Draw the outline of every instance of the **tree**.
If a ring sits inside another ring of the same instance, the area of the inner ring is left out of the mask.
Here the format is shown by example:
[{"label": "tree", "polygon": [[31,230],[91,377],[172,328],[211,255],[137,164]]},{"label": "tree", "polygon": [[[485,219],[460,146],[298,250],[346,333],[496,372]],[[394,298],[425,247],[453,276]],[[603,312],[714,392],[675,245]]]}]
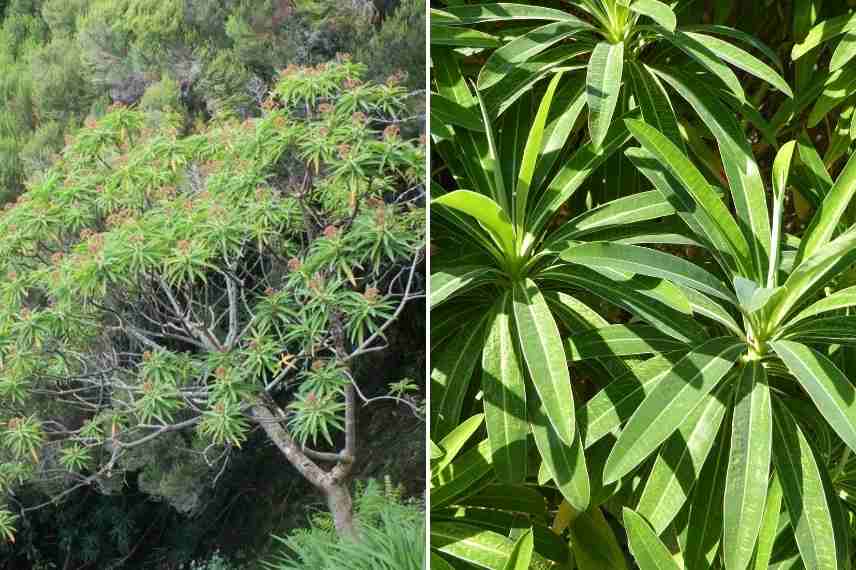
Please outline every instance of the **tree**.
[{"label": "tree", "polygon": [[[0,482],[5,491],[26,482],[51,482],[63,486],[52,502],[83,486],[114,480],[125,467],[123,457],[169,433],[185,432],[216,447],[240,446],[255,425],[262,429],[294,468],[324,494],[340,535],[354,535],[348,480],[355,456],[356,411],[365,398],[349,372],[356,358],[385,348],[384,333],[410,302],[421,298],[423,245],[424,147],[399,137],[399,122],[406,92],[397,83],[363,83],[364,66],[343,55],[333,62],[309,68],[289,66],[265,101],[262,117],[241,122],[224,116],[185,138],[178,137],[178,118],[162,110],[163,128],[149,129],[142,112],[118,105],[97,122],[92,120],[70,140],[54,167],[0,215],[0,369]],[[14,540],[13,520],[36,506],[0,511],[0,530]]]}]

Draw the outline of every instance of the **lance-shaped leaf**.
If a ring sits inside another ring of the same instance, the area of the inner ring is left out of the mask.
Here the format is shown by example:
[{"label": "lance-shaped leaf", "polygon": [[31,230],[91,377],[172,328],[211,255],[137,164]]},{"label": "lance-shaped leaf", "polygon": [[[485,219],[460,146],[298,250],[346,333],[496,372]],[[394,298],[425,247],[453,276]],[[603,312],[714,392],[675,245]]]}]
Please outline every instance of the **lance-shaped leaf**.
[{"label": "lance-shaped leaf", "polygon": [[801,384],[829,425],[836,433],[852,450],[856,450],[856,389],[841,370],[827,357],[812,348],[793,341],[779,340],[769,344]]},{"label": "lance-shaped leaf", "polygon": [[[526,230],[533,236],[524,245],[531,246],[535,238],[547,225],[550,220],[564,203],[581,187],[593,172],[630,139],[630,134],[623,121],[614,121],[599,149],[590,142],[579,147],[569,159],[563,164],[540,197],[532,211],[531,222]],[[631,111],[630,116],[638,116],[637,111]]]},{"label": "lance-shaped leaf", "polygon": [[792,50],[791,56],[793,60],[797,60],[823,43],[850,31],[856,31],[856,14],[849,13],[824,20],[811,29],[801,43],[795,44]]},{"label": "lance-shaped leaf", "polygon": [[775,70],[762,61],[740,48],[713,36],[691,32],[685,32],[688,36],[703,45],[718,56],[724,61],[771,85],[789,97],[793,98],[793,92],[783,77]]},{"label": "lance-shaped leaf", "polygon": [[643,119],[662,133],[683,151],[685,149],[677,119],[668,94],[661,83],[644,64],[634,61],[629,61],[627,68],[634,95],[641,109]]},{"label": "lance-shaped leaf", "polygon": [[[463,522],[437,521],[431,523],[430,534],[431,548],[477,567],[492,570],[503,570],[511,558],[515,543],[502,534]],[[550,566],[544,558],[536,552],[532,556],[531,568],[546,568]]]},{"label": "lance-shaped leaf", "polygon": [[583,445],[580,441],[579,433],[576,434],[572,445],[568,445],[561,440],[544,412],[544,406],[539,404],[533,393],[529,399],[529,410],[531,421],[531,429],[537,446],[547,472],[551,477],[568,503],[578,511],[585,511],[588,507],[590,500],[590,486]]},{"label": "lance-shaped leaf", "polygon": [[809,258],[829,243],[844,213],[850,204],[856,191],[856,153],[854,153],[825,198],[823,204],[804,233],[800,246],[797,263]]},{"label": "lance-shaped leaf", "polygon": [[727,408],[725,400],[731,392],[727,382],[706,397],[661,448],[647,481],[636,510],[650,522],[656,533],[661,535],[678,514],[697,482],[706,459],[717,438]]},{"label": "lance-shaped leaf", "polygon": [[722,429],[713,450],[708,457],[704,465],[696,487],[693,492],[686,532],[684,552],[684,561],[686,569],[710,570],[722,535],[724,496],[724,490],[729,453],[730,429]]},{"label": "lance-shaped leaf", "polygon": [[737,380],[732,422],[730,454],[725,485],[723,552],[726,570],[745,570],[751,560],[762,522],[767,491],[772,447],[772,414],[769,389],[765,370],[759,361],[753,361],[744,366]]},{"label": "lance-shaped leaf", "polygon": [[441,472],[448,464],[452,462],[469,439],[481,426],[484,419],[484,414],[477,414],[465,420],[457,426],[436,445],[437,450],[440,454],[436,459],[436,462],[432,456],[432,472]]},{"label": "lance-shaped leaf", "polygon": [[514,195],[514,201],[515,223],[520,227],[524,223],[531,185],[537,162],[542,150],[542,142],[546,123],[555,91],[562,77],[562,73],[557,73],[551,81],[542,99],[535,117],[526,142]]},{"label": "lance-shaped leaf", "polygon": [[788,339],[810,344],[821,344],[856,345],[856,315],[848,315],[846,316],[834,316],[822,318],[816,318],[809,321],[804,321],[794,326],[788,326],[778,338]]},{"label": "lance-shaped leaf", "polygon": [[465,107],[443,96],[436,93],[431,93],[431,113],[432,121],[436,121],[479,132],[484,132],[485,128],[482,122],[480,114],[476,109]]},{"label": "lance-shaped leaf", "polygon": [[675,209],[663,196],[659,191],[652,190],[617,199],[588,210],[565,223],[555,232],[549,236],[546,247],[551,250],[564,249],[563,245],[570,241],[600,230],[616,227],[620,227],[642,221],[654,220],[674,214]]},{"label": "lance-shaped leaf", "polygon": [[444,268],[436,270],[432,273],[430,280],[430,306],[433,308],[455,296],[495,280],[500,275],[497,271],[489,267],[480,265],[463,265],[456,268]]},{"label": "lance-shaped leaf", "polygon": [[558,328],[543,295],[535,282],[528,278],[522,282],[515,283],[513,293],[513,305],[517,335],[531,380],[543,405],[545,413],[561,441],[568,445],[572,445],[574,440],[574,405],[570,382],[570,377]]},{"label": "lance-shaped leaf", "polygon": [[432,420],[431,431],[433,437],[443,437],[449,433],[458,425],[465,396],[476,364],[480,359],[484,338],[485,317],[464,329],[455,342],[449,342],[432,355],[431,388],[431,416]]},{"label": "lance-shaped leaf", "polygon": [[732,368],[740,355],[746,348],[745,344],[730,337],[709,340],[680,360],[658,384],[633,415],[625,427],[611,453],[604,470],[604,481],[609,482],[616,481],[634,469],[665,441],[683,422],[693,410]]},{"label": "lance-shaped leaf", "polygon": [[437,45],[459,47],[491,48],[501,46],[502,42],[499,38],[481,31],[462,27],[431,24],[431,45]]},{"label": "lance-shaped leaf", "polygon": [[574,246],[567,249],[561,254],[561,258],[566,261],[590,267],[605,267],[633,274],[639,274],[662,278],[668,281],[685,286],[736,304],[735,296],[724,283],[704,269],[685,259],[667,253],[644,247],[606,242],[594,242]]},{"label": "lance-shaped leaf", "polygon": [[655,327],[637,324],[611,325],[570,336],[565,343],[566,354],[570,360],[575,361],[614,356],[628,356],[657,353],[665,353],[680,350],[686,348],[686,343],[677,340],[672,337],[661,332]]},{"label": "lance-shaped leaf", "polygon": [[[602,298],[608,303],[622,307],[679,340],[691,342],[704,340],[707,335],[701,325],[688,315],[691,311],[687,299],[678,288],[667,282],[645,277],[638,277],[625,281],[617,281],[607,277],[603,274],[581,266],[569,266],[565,268],[550,269],[539,274],[539,279],[569,284]],[[679,303],[686,304],[686,311]]]},{"label": "lance-shaped leaf", "polygon": [[748,243],[758,280],[766,279],[770,245],[770,229],[764,184],[750,145],[732,110],[723,103],[714,91],[697,78],[692,78],[675,69],[658,68],[654,71],[675,89],[694,109],[716,138],[733,200],[739,226]]},{"label": "lance-shaped leaf", "polygon": [[671,32],[674,32],[677,25],[677,19],[675,13],[669,5],[657,0],[635,0],[628,5],[631,11],[648,17]]},{"label": "lance-shaped leaf", "polygon": [[826,284],[833,277],[839,272],[849,266],[856,258],[856,228],[852,228],[809,257],[799,263],[789,276],[784,285],[784,290],[773,298],[768,321],[772,327],[781,324],[795,307]]},{"label": "lance-shaped leaf", "polygon": [[774,429],[773,452],[774,464],[782,486],[785,503],[802,560],[806,568],[821,568],[835,570],[839,569],[833,523],[817,460],[806,437],[787,408],[776,400],[773,415]]},{"label": "lance-shaped leaf", "polygon": [[452,503],[455,499],[460,499],[477,491],[479,483],[489,474],[492,468],[490,462],[490,451],[488,441],[484,440],[479,445],[464,452],[450,464],[432,478],[431,498],[433,509]]},{"label": "lance-shaped leaf", "polygon": [[502,570],[529,570],[532,559],[534,547],[534,534],[531,527],[518,538],[513,547],[508,560]]},{"label": "lance-shaped leaf", "polygon": [[645,520],[635,512],[625,507],[623,511],[624,524],[627,529],[630,549],[638,565],[640,570],[680,570],[680,566],[675,561],[669,551]]},{"label": "lance-shaped leaf", "polygon": [[828,312],[844,308],[856,306],[856,285],[836,292],[810,305],[788,321],[785,331],[789,330],[789,328],[806,319]]},{"label": "lance-shaped leaf", "polygon": [[671,32],[659,26],[658,30],[663,37],[722,81],[741,104],[746,102],[745,93],[738,79],[732,70],[722,61],[722,57],[694,38],[681,31]]},{"label": "lance-shaped leaf", "polygon": [[589,113],[589,130],[594,150],[599,149],[605,140],[613,119],[614,113],[619,99],[624,61],[624,42],[615,43],[599,42],[595,48],[589,60],[586,90]]},{"label": "lance-shaped leaf", "polygon": [[607,568],[611,570],[627,570],[627,565],[624,554],[609,523],[600,508],[592,508],[579,514],[573,519],[570,529],[570,539],[577,570],[601,570]]},{"label": "lance-shaped leaf", "polygon": [[478,90],[484,91],[489,89],[498,83],[514,70],[516,66],[543,52],[552,46],[580,32],[592,29],[590,25],[568,14],[565,20],[558,22],[553,22],[537,28],[513,40],[495,51],[481,69],[478,80]]},{"label": "lance-shaped leaf", "polygon": [[492,452],[494,468],[500,481],[511,483],[521,483],[526,477],[528,427],[524,376],[514,340],[511,294],[505,291],[496,304],[494,317],[487,336],[482,357],[482,387],[486,425]]},{"label": "lance-shaped leaf", "polygon": [[541,20],[550,21],[577,20],[577,18],[563,11],[551,8],[535,6],[530,4],[500,3],[485,3],[477,5],[451,5],[443,10],[432,9],[430,21],[450,25],[467,25],[488,22],[505,22],[517,20]]},{"label": "lance-shaped leaf", "polygon": [[727,259],[734,260],[734,265],[728,268],[733,270],[740,269],[745,273],[751,273],[753,267],[749,253],[749,247],[737,224],[717,194],[686,156],[681,153],[677,147],[662,134],[641,121],[628,119],[624,123],[646,150],[655,156],[681,184],[683,188],[693,199],[697,208],[705,213],[706,217],[696,216],[695,220],[707,241],[728,255]]},{"label": "lance-shaped leaf", "polygon": [[494,238],[499,246],[506,252],[513,250],[514,231],[509,217],[496,202],[487,196],[467,190],[456,190],[433,200],[432,202],[464,212],[477,219],[480,223]]},{"label": "lance-shaped leaf", "polygon": [[634,367],[625,375],[614,380],[577,410],[577,420],[585,448],[590,447],[629,419],[638,406],[671,369],[680,356],[669,356],[654,357]]},{"label": "lance-shaped leaf", "polygon": [[774,474],[769,485],[762,524],[760,532],[753,566],[753,570],[768,570],[771,560],[776,537],[778,533],[783,495],[778,475]]}]

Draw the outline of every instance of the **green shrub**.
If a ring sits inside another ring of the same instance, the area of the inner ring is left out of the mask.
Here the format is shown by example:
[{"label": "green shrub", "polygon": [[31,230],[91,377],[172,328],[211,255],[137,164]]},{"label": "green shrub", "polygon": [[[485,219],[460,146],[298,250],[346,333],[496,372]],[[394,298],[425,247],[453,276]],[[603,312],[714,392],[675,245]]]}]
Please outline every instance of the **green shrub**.
[{"label": "green shrub", "polygon": [[390,488],[388,480],[384,487],[373,480],[355,497],[355,508],[360,536],[358,541],[337,538],[328,515],[317,515],[311,519],[311,528],[295,531],[286,538],[274,537],[284,548],[282,553],[266,566],[271,570],[340,570],[346,568],[350,570],[423,570],[425,566],[424,513],[419,505],[401,503],[397,492]]}]

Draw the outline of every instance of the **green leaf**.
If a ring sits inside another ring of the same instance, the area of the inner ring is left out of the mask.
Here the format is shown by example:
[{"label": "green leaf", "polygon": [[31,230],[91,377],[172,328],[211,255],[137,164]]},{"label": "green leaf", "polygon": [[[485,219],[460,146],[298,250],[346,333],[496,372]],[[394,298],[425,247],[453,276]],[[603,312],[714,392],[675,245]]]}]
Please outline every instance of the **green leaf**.
[{"label": "green leaf", "polygon": [[570,539],[577,570],[602,570],[607,568],[611,570],[627,570],[627,565],[623,551],[610,525],[599,508],[592,508],[580,514],[574,519],[570,528]]},{"label": "green leaf", "polygon": [[614,380],[577,410],[577,422],[586,448],[590,447],[629,419],[635,410],[669,372],[681,356],[675,355],[665,355],[652,358],[634,367],[626,374]]},{"label": "green leaf", "polygon": [[523,282],[515,282],[513,292],[513,304],[516,329],[531,381],[536,389],[547,416],[561,441],[568,445],[572,445],[574,440],[574,407],[569,374],[558,328],[543,296],[535,282],[528,278]]},{"label": "green leaf", "polygon": [[700,33],[686,32],[687,35],[703,45],[718,56],[724,61],[771,85],[789,97],[793,98],[793,92],[788,84],[777,71],[749,53],[733,45],[718,38]]},{"label": "green leaf", "polygon": [[680,128],[668,94],[661,83],[651,72],[649,68],[640,62],[630,61],[628,65],[628,70],[634,95],[641,109],[643,119],[672,141],[680,150],[685,151],[684,143],[680,133]]},{"label": "green leaf", "polygon": [[496,280],[499,275],[497,271],[489,267],[481,265],[463,265],[456,268],[446,268],[435,270],[432,274],[430,280],[430,306],[433,308],[458,295],[477,287]]},{"label": "green leaf", "polygon": [[551,104],[557,87],[562,78],[562,73],[557,73],[551,81],[542,99],[530,130],[523,155],[514,196],[515,223],[522,227],[525,220],[526,209],[530,191],[530,187],[535,170],[537,161],[541,153],[545,126],[549,113]]},{"label": "green leaf", "polygon": [[569,360],[576,361],[613,356],[629,356],[673,351],[680,350],[686,347],[685,343],[661,332],[655,327],[638,324],[612,325],[570,336],[565,342],[566,354]]},{"label": "green leaf", "polygon": [[517,20],[545,20],[550,21],[577,20],[573,16],[563,11],[545,7],[534,6],[530,4],[500,3],[487,3],[478,5],[449,5],[443,11],[431,9],[431,22],[452,25],[467,25],[488,22],[505,22]]},{"label": "green leaf", "polygon": [[531,422],[531,429],[539,452],[543,460],[543,465],[569,504],[579,511],[583,511],[588,508],[590,500],[590,484],[583,446],[580,442],[580,435],[576,434],[572,445],[568,445],[559,438],[552,424],[545,415],[543,404],[539,405],[533,393],[530,398],[531,405],[529,407]]},{"label": "green leaf", "polygon": [[660,450],[651,472],[648,477],[637,507],[637,512],[649,521],[657,534],[662,534],[678,514],[697,482],[703,465],[715,442],[727,409],[725,400],[730,393],[730,387],[725,383],[703,399],[676,431],[669,438]]},{"label": "green leaf", "polygon": [[491,447],[494,468],[500,481],[508,483],[519,483],[526,479],[528,426],[524,377],[513,337],[512,309],[511,294],[505,291],[496,303],[495,313],[485,344],[482,359],[483,374],[481,383],[487,431]]},{"label": "green leaf", "polygon": [[674,12],[670,6],[657,0],[634,0],[629,6],[630,10],[638,14],[646,16],[671,32],[674,32],[677,25],[677,19]]},{"label": "green leaf", "polygon": [[432,509],[442,507],[477,491],[478,485],[491,471],[489,442],[485,440],[477,446],[467,450],[441,471],[432,479],[431,493]]},{"label": "green leaf", "polygon": [[[592,142],[580,146],[569,159],[567,159],[552,180],[532,210],[532,220],[529,226],[528,231],[532,236],[525,245],[531,247],[537,235],[545,228],[550,220],[561,207],[586,181],[591,174],[630,139],[630,135],[623,121],[614,121],[605,139],[599,149],[595,148]],[[632,116],[637,114],[631,111]]]},{"label": "green leaf", "polygon": [[849,13],[822,21],[810,30],[802,42],[794,45],[791,56],[794,61],[800,58],[823,43],[840,35],[852,31],[856,31],[856,14]]},{"label": "green leaf", "polygon": [[430,554],[430,568],[433,570],[456,570],[446,560],[441,557],[436,553],[432,551]]},{"label": "green leaf", "polygon": [[775,288],[761,287],[755,281],[738,276],[734,278],[734,286],[740,305],[746,314],[751,314],[764,308],[768,302],[775,294],[779,292],[780,288]]},{"label": "green leaf", "polygon": [[736,300],[729,288],[716,277],[700,267],[684,259],[667,253],[644,247],[606,242],[593,242],[570,247],[561,254],[562,260],[590,267],[609,268],[633,274],[638,274],[661,278],[674,283],[683,285],[736,304]]},{"label": "green leaf", "polygon": [[496,202],[487,196],[467,190],[456,190],[433,200],[431,204],[440,204],[464,212],[477,219],[482,226],[489,232],[499,246],[506,252],[514,251],[514,231],[509,217]]},{"label": "green leaf", "polygon": [[769,258],[771,231],[768,216],[765,187],[748,141],[732,110],[725,106],[716,94],[697,77],[691,78],[675,69],[654,69],[657,74],[671,85],[696,111],[714,135],[717,141],[737,214],[737,221],[743,236],[747,240],[757,277],[759,281],[767,277],[767,266]]},{"label": "green leaf", "polygon": [[565,223],[555,232],[549,236],[545,245],[548,250],[555,251],[566,248],[568,242],[600,230],[617,227],[621,227],[641,221],[654,220],[674,214],[676,209],[656,190],[652,190],[631,195],[611,201],[586,211]]},{"label": "green leaf", "polygon": [[683,188],[692,198],[696,207],[689,210],[698,209],[703,215],[695,214],[695,220],[706,241],[723,253],[730,269],[739,273],[741,268],[746,273],[752,266],[749,255],[749,248],[745,238],[734,220],[716,193],[686,156],[662,134],[643,122],[629,119],[625,121],[628,128],[647,151],[653,154],[681,184]]},{"label": "green leaf", "polygon": [[802,260],[807,259],[829,244],[841,219],[856,193],[856,153],[854,153],[825,198],[822,206],[817,213],[803,235],[797,260],[798,265]]},{"label": "green leaf", "polygon": [[622,274],[613,271],[608,277],[605,270],[599,272],[580,266],[554,267],[541,272],[538,276],[539,280],[569,284],[598,296],[608,303],[624,308],[650,324],[659,327],[666,333],[679,340],[690,342],[707,338],[706,330],[689,314],[692,312],[686,297],[678,287],[662,280],[643,276],[620,280]]},{"label": "green leaf", "polygon": [[[459,163],[466,175],[467,186],[485,195],[495,196],[494,189],[489,177],[494,167],[489,160],[485,136],[475,132],[464,130],[456,132],[450,148],[454,149],[454,163]],[[431,58],[433,66],[433,75],[439,94],[465,108],[477,108],[478,104],[461,72],[457,59],[451,48],[437,47],[431,50]],[[456,175],[463,179],[462,172]]]},{"label": "green leaf", "polygon": [[459,501],[459,504],[463,505],[523,513],[538,518],[547,518],[547,510],[544,497],[536,488],[522,485],[508,485],[494,484],[479,489],[478,493]]},{"label": "green leaf", "polygon": [[693,31],[728,37],[739,41],[755,49],[763,54],[773,62],[776,68],[783,71],[783,65],[781,59],[777,53],[761,40],[751,34],[735,28],[722,25],[691,25],[681,27],[685,31]]},{"label": "green leaf", "polygon": [[831,58],[829,67],[830,71],[835,71],[842,68],[856,56],[856,33],[850,31],[845,34],[833,53]]},{"label": "green leaf", "polygon": [[793,341],[779,340],[770,344],[774,350],[805,390],[829,425],[851,450],[856,450],[856,388],[831,360],[819,352],[809,347]]},{"label": "green leaf", "polygon": [[856,228],[853,228],[831,242],[811,256],[799,263],[786,280],[782,294],[775,296],[768,322],[772,328],[781,324],[794,308],[827,283],[833,277],[852,263],[856,257]]},{"label": "green leaf", "polygon": [[502,45],[501,39],[481,31],[462,27],[431,24],[431,45],[437,45],[459,47],[491,48]]},{"label": "green leaf", "polygon": [[712,451],[705,462],[692,496],[686,532],[684,551],[684,563],[686,569],[710,570],[713,566],[713,561],[718,549],[723,527],[724,488],[729,455],[730,430],[722,429]]},{"label": "green leaf", "polygon": [[783,497],[781,485],[778,476],[774,474],[769,485],[761,529],[759,534],[753,570],[769,570],[774,544],[779,528],[779,521]]},{"label": "green leaf", "polygon": [[834,316],[814,319],[808,322],[803,322],[794,326],[789,326],[779,334],[777,338],[791,339],[810,344],[841,345],[856,346],[856,315],[848,315],[846,316]]},{"label": "green leaf", "polygon": [[801,311],[798,314],[788,321],[787,325],[783,330],[783,334],[796,324],[806,319],[823,313],[845,308],[856,306],[856,285],[836,292],[829,296],[817,301]]},{"label": "green leaf", "polygon": [[442,123],[452,125],[479,132],[484,132],[485,128],[481,120],[480,114],[471,108],[467,108],[436,93],[431,93],[431,113],[432,121],[438,121]]},{"label": "green leaf", "polygon": [[784,405],[775,400],[773,419],[775,434],[773,445],[773,459],[781,484],[787,510],[805,568],[821,568],[834,570],[838,568],[834,529],[818,463],[807,439],[791,414]]},{"label": "green leaf", "polygon": [[827,115],[849,99],[856,87],[856,72],[851,68],[845,68],[831,74],[828,79],[824,82],[821,94],[817,97],[806,122],[806,126],[811,127],[816,127]]},{"label": "green leaf", "polygon": [[789,141],[782,146],[777,153],[774,161],[772,173],[774,191],[775,195],[784,194],[786,190],[792,161],[796,145],[796,141]]},{"label": "green leaf", "polygon": [[693,37],[683,32],[671,32],[661,27],[656,27],[663,37],[722,81],[734,95],[741,104],[747,103],[745,93],[738,79],[732,70],[720,60],[721,56],[713,51]]},{"label": "green leaf", "polygon": [[532,558],[534,546],[534,539],[533,530],[530,528],[519,537],[515,543],[506,565],[503,568],[503,570],[529,570]]},{"label": "green leaf", "polygon": [[604,482],[616,481],[631,471],[643,461],[679,427],[692,411],[731,369],[740,355],[746,348],[745,344],[730,337],[722,337],[707,341],[677,363],[646,398],[627,423],[610,455],[604,470]]},{"label": "green leaf", "polygon": [[455,340],[447,342],[439,351],[435,351],[432,355],[431,388],[431,417],[432,421],[431,430],[432,437],[443,437],[451,432],[458,424],[465,396],[476,364],[480,359],[484,338],[484,328],[486,319],[482,318],[461,330],[461,334]]},{"label": "green leaf", "polygon": [[468,440],[481,426],[484,419],[484,414],[476,414],[466,419],[457,426],[447,435],[437,445],[442,454],[435,463],[432,460],[432,472],[440,472],[449,464],[453,461]]},{"label": "green leaf", "polygon": [[612,44],[605,42],[600,42],[596,46],[589,60],[586,91],[589,110],[589,130],[594,150],[599,150],[607,136],[619,98],[624,60],[624,42]]},{"label": "green leaf", "polygon": [[638,565],[640,570],[681,570],[680,566],[676,563],[669,551],[644,519],[629,508],[623,507],[623,520],[628,533],[629,547]]},{"label": "green leaf", "polygon": [[550,23],[535,29],[513,40],[495,51],[481,69],[478,79],[478,91],[485,91],[496,85],[508,75],[521,63],[527,61],[548,49],[552,46],[580,32],[592,29],[590,25],[569,15],[563,21]]},{"label": "green leaf", "polygon": [[726,570],[745,570],[750,563],[763,520],[763,506],[766,500],[772,445],[772,414],[769,389],[766,373],[760,361],[752,361],[744,366],[737,381],[732,422],[730,454],[725,486],[723,550]]}]

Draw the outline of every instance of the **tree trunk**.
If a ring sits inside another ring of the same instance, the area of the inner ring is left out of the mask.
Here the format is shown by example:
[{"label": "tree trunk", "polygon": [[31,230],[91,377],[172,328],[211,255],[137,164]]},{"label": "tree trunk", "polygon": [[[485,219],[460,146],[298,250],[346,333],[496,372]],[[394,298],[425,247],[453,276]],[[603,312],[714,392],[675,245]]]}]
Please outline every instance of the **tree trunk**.
[{"label": "tree trunk", "polygon": [[353,507],[350,492],[346,485],[338,482],[332,482],[325,491],[329,510],[331,511],[336,529],[340,537],[357,540],[358,536],[353,519]]},{"label": "tree trunk", "polygon": [[329,472],[324,470],[308,457],[280,423],[284,418],[273,412],[266,404],[260,403],[251,407],[251,412],[265,432],[287,459],[300,473],[303,477],[324,494],[336,528],[340,537],[354,539],[358,537],[353,520],[352,499],[347,484],[350,465],[339,464]]}]

